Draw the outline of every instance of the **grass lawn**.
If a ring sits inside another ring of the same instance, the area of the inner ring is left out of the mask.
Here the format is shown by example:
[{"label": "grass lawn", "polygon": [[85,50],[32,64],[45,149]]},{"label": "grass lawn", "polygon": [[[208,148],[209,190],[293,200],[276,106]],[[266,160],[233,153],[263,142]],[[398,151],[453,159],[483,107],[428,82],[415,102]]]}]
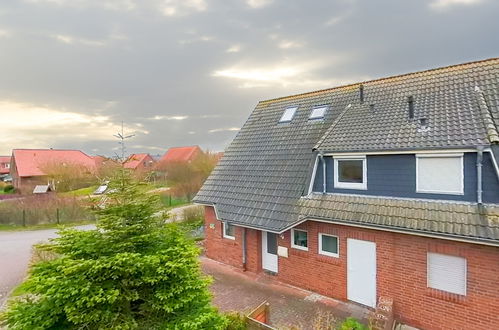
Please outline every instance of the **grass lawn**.
[{"label": "grass lawn", "polygon": [[25,227],[21,225],[7,224],[0,224],[0,231],[18,231],[33,230],[37,230],[57,228],[60,226],[64,226],[69,227],[84,225],[96,223],[93,221],[74,221],[76,222],[67,223],[55,224],[57,223],[43,224],[33,225],[27,226]]},{"label": "grass lawn", "polygon": [[162,205],[168,208],[171,208],[180,206],[185,205],[191,203],[185,198],[178,198],[171,196],[167,194],[160,194],[160,200]]}]

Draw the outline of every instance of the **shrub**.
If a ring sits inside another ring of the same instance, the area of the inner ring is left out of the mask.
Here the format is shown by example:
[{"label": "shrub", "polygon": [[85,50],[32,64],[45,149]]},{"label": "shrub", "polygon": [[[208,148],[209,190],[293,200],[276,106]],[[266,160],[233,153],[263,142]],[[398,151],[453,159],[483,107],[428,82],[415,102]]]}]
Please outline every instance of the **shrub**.
[{"label": "shrub", "polygon": [[245,330],[247,329],[246,318],[245,316],[239,313],[235,312],[230,312],[225,314],[225,318],[226,317],[228,321],[228,326],[227,324],[226,330]]},{"label": "shrub", "polygon": [[32,267],[25,286],[27,295],[10,303],[4,318],[9,329],[83,328],[88,329],[224,329],[228,321],[211,306],[211,296],[208,290],[209,279],[201,275],[198,257],[199,251],[174,224],[166,226],[155,216],[157,201],[156,196],[143,193],[123,171],[120,176],[111,182],[111,192],[106,207],[98,212],[100,218],[96,229],[84,231],[73,229],[65,229],[59,232],[60,237],[39,248],[56,253],[60,257],[43,259]]},{"label": "shrub", "polygon": [[3,191],[6,193],[13,193],[15,189],[13,185],[6,185],[5,187],[4,185]]},{"label": "shrub", "polygon": [[354,318],[350,317],[348,318],[340,324],[339,329],[340,330],[368,330],[368,327],[367,327]]}]

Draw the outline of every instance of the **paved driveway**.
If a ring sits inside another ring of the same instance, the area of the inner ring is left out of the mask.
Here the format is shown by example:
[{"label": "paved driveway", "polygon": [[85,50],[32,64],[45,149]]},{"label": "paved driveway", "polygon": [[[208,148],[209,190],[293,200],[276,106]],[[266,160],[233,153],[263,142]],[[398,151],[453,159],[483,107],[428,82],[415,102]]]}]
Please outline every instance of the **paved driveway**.
[{"label": "paved driveway", "polygon": [[[37,243],[56,237],[57,229],[48,229],[46,230],[18,231],[0,231],[0,309],[2,308],[10,291],[22,282],[25,277],[31,255],[32,246]],[[76,227],[82,229],[89,229],[95,227],[92,225]]]},{"label": "paved driveway", "polygon": [[318,325],[319,318],[324,321],[328,319],[337,323],[348,317],[354,317],[367,325],[370,310],[352,303],[348,303],[329,298],[279,282],[273,276],[262,274],[255,274],[238,270],[205,257],[201,257],[202,270],[215,279],[211,287],[214,297],[214,305],[223,311],[238,311],[246,314],[264,301],[270,302],[270,324],[278,329],[301,329],[299,330],[325,328],[324,322]]}]

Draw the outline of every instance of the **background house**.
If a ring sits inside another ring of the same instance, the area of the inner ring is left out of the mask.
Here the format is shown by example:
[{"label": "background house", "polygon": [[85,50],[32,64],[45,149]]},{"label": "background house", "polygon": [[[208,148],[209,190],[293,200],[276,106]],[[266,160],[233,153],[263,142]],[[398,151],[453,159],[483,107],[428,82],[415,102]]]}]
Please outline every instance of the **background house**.
[{"label": "background house", "polygon": [[153,168],[155,162],[151,155],[147,153],[142,153],[138,154],[131,154],[125,162],[124,165],[125,168],[140,172],[144,172],[149,171]]},{"label": "background house", "polygon": [[11,168],[11,174],[15,188],[24,193],[32,192],[36,185],[50,184],[52,188],[57,190],[59,184],[65,180],[75,182],[75,180],[87,178],[93,175],[96,170],[96,164],[94,159],[81,151],[77,150],[39,149],[14,149],[12,153]]},{"label": "background house", "polygon": [[10,170],[11,156],[0,156],[0,181],[2,181],[7,177],[9,176]]},{"label": "background house", "polygon": [[161,164],[165,164],[173,162],[190,162],[195,159],[197,155],[199,155],[202,151],[200,147],[196,145],[196,146],[177,147],[173,147],[168,150],[161,158],[158,163]]}]

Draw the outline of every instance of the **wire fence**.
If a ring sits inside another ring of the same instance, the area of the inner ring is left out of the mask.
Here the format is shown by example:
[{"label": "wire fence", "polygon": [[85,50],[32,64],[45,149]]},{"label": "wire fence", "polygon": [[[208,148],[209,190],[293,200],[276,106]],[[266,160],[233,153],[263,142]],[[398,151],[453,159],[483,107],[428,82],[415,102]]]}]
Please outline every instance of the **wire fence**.
[{"label": "wire fence", "polygon": [[73,197],[41,196],[29,196],[13,200],[8,200],[0,202],[0,224],[6,225],[29,226],[43,224],[59,224],[79,222],[84,221],[95,220],[95,215],[82,200]]}]

